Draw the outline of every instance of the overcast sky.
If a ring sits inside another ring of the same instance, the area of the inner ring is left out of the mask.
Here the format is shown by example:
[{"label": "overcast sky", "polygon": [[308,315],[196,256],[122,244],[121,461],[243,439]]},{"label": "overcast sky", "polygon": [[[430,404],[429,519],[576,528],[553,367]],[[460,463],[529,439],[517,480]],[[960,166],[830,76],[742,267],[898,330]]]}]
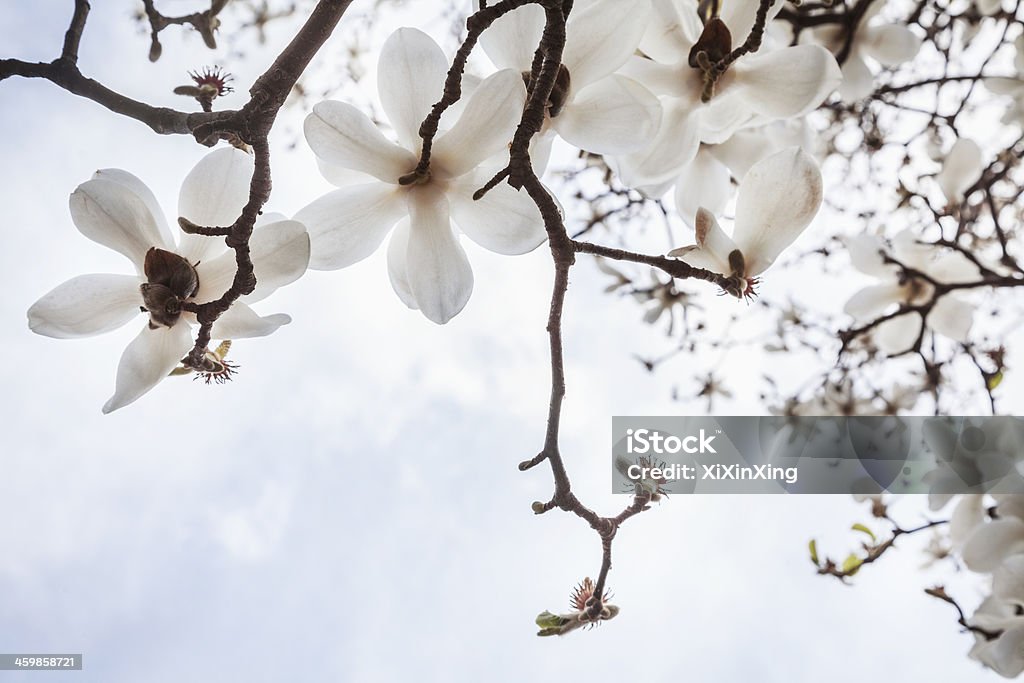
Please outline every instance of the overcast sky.
[{"label": "overcast sky", "polygon": [[[599,569],[599,539],[580,520],[556,513],[534,517],[529,503],[551,496],[547,469],[518,473],[515,466],[542,444],[549,381],[545,321],[551,271],[547,250],[507,259],[466,244],[477,279],[467,310],[442,327],[402,305],[389,286],[383,251],[343,272],[315,273],[258,305],[260,313],[288,312],[295,321],[267,339],[236,343],[231,355],[242,367],[236,382],[212,387],[173,377],[127,409],[103,417],[119,355],[143,321],[89,340],[59,341],[30,334],[24,312],[43,293],[77,273],[126,272],[123,258],[81,237],[69,218],[67,195],[98,168],[123,167],[147,181],[172,219],[180,180],[206,151],[185,137],[163,137],[45,83],[11,79],[0,84],[0,158],[4,159],[0,203],[8,246],[0,251],[0,344],[6,353],[0,376],[5,391],[0,496],[0,651],[84,653],[85,672],[0,674],[0,681],[427,681],[676,680],[714,681],[997,680],[965,657],[973,639],[958,632],[953,611],[920,590],[947,578],[919,572],[920,553],[902,549],[860,575],[853,588],[814,576],[805,546],[812,535],[831,555],[842,555],[857,542],[849,524],[868,521],[866,511],[843,496],[675,497],[624,526],[616,540],[611,586],[622,615],[598,629],[559,639],[537,639],[533,619],[543,609],[562,610],[574,583]],[[562,444],[580,499],[604,513],[617,512],[629,499],[609,494],[608,461],[612,414],[675,414],[685,409],[670,400],[671,377],[647,375],[629,353],[659,343],[659,333],[641,324],[636,305],[600,295],[600,275],[588,262],[574,270],[565,322],[568,384]],[[189,101],[171,94],[186,70],[213,62],[194,35],[184,42],[169,29],[162,61],[147,63],[148,38],[130,23],[128,3],[96,3],[81,50],[81,67],[106,85],[147,101],[187,108]],[[72,7],[70,2],[5,3],[0,30],[4,56],[48,60],[56,54]],[[304,144],[288,154],[289,132],[275,134],[273,210],[290,214],[326,189]],[[261,53],[234,70],[242,92],[268,61]],[[923,518],[919,499],[897,507],[909,525]],[[734,412],[763,412],[755,397],[740,393]],[[967,582],[962,587],[970,603],[979,592]]]}]

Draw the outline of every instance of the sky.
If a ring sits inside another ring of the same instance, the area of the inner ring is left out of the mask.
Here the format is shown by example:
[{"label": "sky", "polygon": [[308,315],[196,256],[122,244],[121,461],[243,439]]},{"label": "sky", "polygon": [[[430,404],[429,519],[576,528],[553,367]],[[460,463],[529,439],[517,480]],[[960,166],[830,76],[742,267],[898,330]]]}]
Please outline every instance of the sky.
[{"label": "sky", "polygon": [[[0,651],[83,653],[83,672],[0,674],[0,681],[348,681],[711,680],[718,681],[997,680],[965,656],[972,638],[959,632],[951,609],[921,592],[938,581],[961,586],[969,603],[982,589],[966,577],[920,570],[922,540],[913,539],[847,586],[814,575],[805,544],[812,537],[833,557],[855,547],[854,521],[872,524],[865,509],[844,496],[673,497],[620,529],[609,583],[623,612],[611,624],[560,639],[535,637],[535,614],[563,609],[573,584],[599,569],[600,542],[584,523],[561,513],[533,516],[529,503],[550,497],[551,481],[545,467],[523,474],[515,468],[542,444],[549,384],[545,319],[552,272],[545,248],[519,258],[503,258],[467,244],[477,283],[467,310],[442,327],[403,306],[388,284],[383,250],[348,270],[310,274],[257,306],[260,313],[288,312],[295,321],[266,339],[236,344],[231,356],[242,366],[237,381],[218,387],[174,377],[125,410],[102,416],[122,348],[138,332],[135,323],[98,338],[62,342],[30,334],[24,311],[52,286],[83,272],[125,272],[121,257],[83,238],[71,224],[66,197],[98,168],[125,168],[148,183],[172,218],[180,179],[206,151],[185,137],[162,137],[44,83],[11,79],[0,84],[0,158],[4,158],[0,202],[8,247],[0,251],[0,335],[4,425],[0,453]],[[644,373],[630,353],[659,339],[633,303],[601,295],[602,277],[589,262],[574,269],[565,319],[568,386],[561,444],[577,496],[604,514],[616,513],[629,499],[610,494],[607,461],[612,414],[679,414],[670,394],[671,377]],[[186,108],[188,101],[170,93],[187,71],[226,57],[202,54],[198,37],[167,35],[161,62],[146,62],[148,38],[132,24],[126,3],[95,3],[81,51],[81,69],[113,88],[151,102]],[[0,29],[4,54],[46,61],[57,53],[72,3],[8,3]],[[274,134],[274,192],[268,209],[290,214],[327,189],[303,141],[290,153],[295,128]],[[231,68],[242,91],[269,61],[267,52]],[[908,525],[925,518],[922,500],[908,498],[895,508]],[[733,411],[758,413],[756,397],[739,397]],[[270,47],[283,44],[288,32],[273,30]],[[323,58],[336,59],[341,47],[335,41]]]}]

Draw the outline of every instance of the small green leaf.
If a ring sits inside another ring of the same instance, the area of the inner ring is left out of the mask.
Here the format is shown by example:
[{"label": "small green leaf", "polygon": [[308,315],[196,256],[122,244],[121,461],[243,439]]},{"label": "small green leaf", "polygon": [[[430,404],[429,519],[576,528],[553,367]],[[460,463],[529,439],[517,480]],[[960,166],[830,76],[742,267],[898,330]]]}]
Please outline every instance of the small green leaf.
[{"label": "small green leaf", "polygon": [[817,566],[820,565],[815,539],[811,539],[809,542],[809,548],[811,561]]},{"label": "small green leaf", "polygon": [[565,621],[561,616],[554,614],[549,611],[545,610],[537,616],[535,621],[536,625],[544,629],[557,629],[564,625]]},{"label": "small green leaf", "polygon": [[878,541],[875,535],[869,528],[864,525],[860,523],[855,523],[851,528],[856,531],[859,531],[866,534],[871,538],[872,542]]},{"label": "small green leaf", "polygon": [[986,384],[989,391],[996,389],[1001,383],[1004,377],[1004,373],[1001,371],[999,371],[986,377]]},{"label": "small green leaf", "polygon": [[862,559],[854,554],[850,554],[843,562],[842,567],[843,572],[851,576],[857,573],[863,562]]}]

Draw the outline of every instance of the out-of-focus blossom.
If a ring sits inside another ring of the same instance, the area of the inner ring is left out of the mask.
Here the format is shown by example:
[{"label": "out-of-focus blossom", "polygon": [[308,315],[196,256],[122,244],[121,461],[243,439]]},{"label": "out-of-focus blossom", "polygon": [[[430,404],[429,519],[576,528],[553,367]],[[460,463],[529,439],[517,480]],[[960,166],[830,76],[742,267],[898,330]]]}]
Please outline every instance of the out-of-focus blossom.
[{"label": "out-of-focus blossom", "polygon": [[[863,288],[852,296],[844,306],[844,311],[859,321],[866,322],[888,314],[899,305],[914,306],[925,304],[933,298],[936,289],[924,278],[905,273],[896,263],[887,263],[883,254],[891,254],[896,261],[940,283],[948,284],[974,281],[979,274],[976,266],[961,254],[918,242],[909,229],[896,235],[890,250],[879,238],[864,234],[845,241],[855,269],[879,279],[880,283]],[[945,294],[938,298],[927,314],[925,323],[931,329],[958,342],[965,342],[973,320],[974,305],[954,294]],[[879,349],[886,354],[894,354],[909,350],[921,332],[921,316],[915,312],[907,312],[884,321],[873,329],[872,337]]]}]

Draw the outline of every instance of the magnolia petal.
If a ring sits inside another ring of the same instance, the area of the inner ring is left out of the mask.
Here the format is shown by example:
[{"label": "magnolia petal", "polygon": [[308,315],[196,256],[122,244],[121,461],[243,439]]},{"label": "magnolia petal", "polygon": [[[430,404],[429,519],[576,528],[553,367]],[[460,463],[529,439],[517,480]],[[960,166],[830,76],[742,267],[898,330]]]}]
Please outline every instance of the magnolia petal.
[{"label": "magnolia petal", "polygon": [[543,175],[550,160],[553,144],[557,136],[553,130],[549,129],[533,136],[530,142],[530,153],[531,163],[535,172],[539,177]]},{"label": "magnolia petal", "polygon": [[912,347],[921,332],[921,321],[919,315],[907,313],[895,317],[879,324],[874,330],[872,336],[878,349],[887,355],[895,355],[906,351]]},{"label": "magnolia petal", "polygon": [[462,183],[449,193],[452,218],[464,234],[481,246],[496,253],[507,255],[518,255],[530,252],[542,243],[547,237],[540,211],[525,190],[516,190],[504,182],[499,184],[478,200],[472,198],[473,191],[480,186],[480,182]]},{"label": "magnolia petal", "polygon": [[[541,41],[545,20],[544,10],[538,4],[528,4],[505,14],[492,23],[480,36],[480,43],[489,58],[498,69],[514,69],[521,72],[530,70],[535,52]],[[478,1],[474,6],[479,7]]]},{"label": "magnolia petal", "polygon": [[[233,147],[225,147],[205,155],[187,175],[179,192],[178,214],[199,226],[230,226],[236,221],[249,198],[250,186],[254,170],[254,159],[251,155]],[[177,253],[193,264],[212,257],[225,249],[223,240],[199,235],[182,234]]]},{"label": "magnolia petal", "polygon": [[962,554],[965,564],[972,570],[978,572],[993,572],[1006,557],[1024,550],[1024,521],[1016,518],[1005,518],[992,521],[977,528],[964,545]]},{"label": "magnolia petal", "polygon": [[[735,46],[744,41],[754,27],[756,16],[760,3],[755,1],[744,0],[746,1],[735,1],[722,3],[721,18],[729,29]],[[775,0],[768,10],[766,23],[768,26],[781,10],[784,4],[783,0]]]},{"label": "magnolia petal", "polygon": [[[667,180],[654,184],[636,186],[632,188],[646,197],[652,199],[661,199],[671,189],[676,185],[678,177],[672,177]],[[692,220],[687,220],[686,223],[692,227]],[[691,215],[696,212],[694,210]]]},{"label": "magnolia petal", "polygon": [[142,301],[139,287],[141,282],[138,276],[105,274],[91,274],[76,277],[58,286],[41,298],[29,308],[27,315],[30,329],[35,333],[50,337],[63,339],[93,336],[118,328],[140,313]]},{"label": "magnolia petal", "polygon": [[151,189],[136,176],[124,170],[111,168],[98,170],[93,177],[118,183],[135,193],[148,208],[161,235],[162,242],[153,246],[162,246],[172,249],[176,242],[173,232],[169,228],[164,212]]},{"label": "magnolia petal", "polygon": [[966,343],[973,319],[974,305],[950,295],[945,295],[937,300],[928,316],[926,321],[928,326],[940,334],[961,343]]},{"label": "magnolia petal", "polygon": [[444,324],[461,311],[469,300],[473,286],[473,274],[466,255],[452,229],[448,201],[444,194],[430,188],[419,188],[410,193],[408,203],[411,223],[406,258],[407,275],[411,292],[424,315],[434,323]]},{"label": "magnolia petal", "polygon": [[711,155],[706,147],[702,146],[692,163],[685,168],[675,184],[675,200],[677,210],[687,223],[692,225],[699,207],[703,206],[713,215],[721,215],[733,193],[728,169]]},{"label": "magnolia petal", "polygon": [[844,305],[843,311],[857,320],[867,320],[875,317],[883,313],[895,303],[903,301],[904,297],[904,287],[894,282],[865,287],[854,294]]},{"label": "magnolia petal", "polygon": [[[983,84],[994,94],[1018,97],[1024,94],[1024,80],[1016,78],[998,77],[992,77],[983,79]],[[1018,54],[1023,54],[1019,51]]]},{"label": "magnolia petal", "polygon": [[1002,7],[1002,0],[975,0],[975,4],[980,12],[983,16],[991,16],[1001,11]]},{"label": "magnolia petal", "polygon": [[182,319],[172,327],[158,327],[152,330],[147,324],[123,352],[118,366],[114,393],[103,407],[103,413],[109,413],[133,402],[146,393],[167,376],[186,354],[192,345],[190,326]]},{"label": "magnolia petal", "polygon": [[874,76],[864,60],[858,54],[851,54],[844,63],[841,70],[842,76],[842,82],[839,87],[840,98],[844,101],[851,102],[862,99],[871,94],[874,88]]},{"label": "magnolia petal", "polygon": [[[303,224],[293,220],[283,220],[257,227],[251,236],[249,245],[256,278],[256,289],[243,299],[250,303],[264,299],[279,288],[296,280],[306,271],[310,257],[310,239]],[[195,297],[196,301],[202,303],[217,299],[231,286],[236,270],[235,252],[228,252],[210,261],[200,263],[196,268],[199,277],[200,287]]]},{"label": "magnolia petal", "polygon": [[637,81],[621,76],[613,75],[602,79],[582,89],[553,122],[560,135],[571,144],[581,149],[600,154],[622,154],[635,150],[648,142],[659,126],[661,117],[661,106],[657,98]]},{"label": "magnolia petal", "polygon": [[818,45],[799,45],[761,54],[752,55],[736,61],[734,90],[751,110],[767,116],[785,118],[802,115],[815,108],[832,92],[838,87],[842,79],[842,75],[834,57],[828,50]]},{"label": "magnolia petal", "polygon": [[895,277],[895,266],[885,263],[883,255],[885,251],[883,243],[877,237],[867,234],[860,234],[843,240],[849,254],[853,267],[865,274],[880,278]]},{"label": "magnolia petal", "polygon": [[964,494],[956,505],[950,519],[950,540],[955,548],[960,548],[978,526],[984,523],[986,517],[985,496],[978,494]]},{"label": "magnolia petal", "polygon": [[997,673],[1005,678],[1017,678],[1024,670],[1024,625],[1016,625],[1005,630],[991,645],[984,653],[982,660]]},{"label": "magnolia petal", "polygon": [[993,595],[999,599],[1019,605],[1024,605],[1024,554],[1017,554],[1006,558],[993,574]]},{"label": "magnolia petal", "polygon": [[570,15],[566,29],[566,43],[563,51],[562,62],[569,71],[573,91],[577,91],[614,72],[634,53],[645,31],[650,14],[650,0],[594,0],[581,6],[577,6]]},{"label": "magnolia petal", "polygon": [[314,106],[312,113],[304,121],[304,133],[308,143],[316,155],[333,164],[371,175],[387,183],[397,184],[397,179],[415,169],[417,158],[412,152],[388,140],[363,112],[348,103],[333,101],[324,101]]},{"label": "magnolia petal", "polygon": [[822,176],[814,159],[798,147],[792,147],[774,154],[755,164],[740,183],[736,212],[736,223],[733,239],[744,255],[748,276],[756,276],[770,266],[781,252],[799,236],[815,216],[822,202]]},{"label": "magnolia petal", "polygon": [[767,122],[771,118],[760,114],[750,108],[744,99],[741,90],[727,88],[724,92],[720,92],[708,103],[700,108],[700,141],[707,144],[719,144],[728,140],[741,129],[750,128],[758,124]]},{"label": "magnolia petal", "polygon": [[487,159],[506,149],[522,115],[526,94],[521,74],[515,71],[506,69],[490,76],[479,85],[469,99],[462,114],[453,127],[436,141],[432,155],[444,175],[450,178],[465,174]]},{"label": "magnolia petal", "polygon": [[731,274],[731,267],[729,263],[729,254],[737,248],[733,241],[724,233],[714,215],[702,207],[699,207],[695,217],[695,229],[697,245],[692,247],[684,247],[670,251],[667,256],[679,258],[691,266],[705,269],[725,275]]},{"label": "magnolia petal", "polygon": [[413,150],[419,149],[421,142],[418,132],[420,125],[432,107],[441,97],[448,68],[448,62],[442,50],[432,38],[416,28],[400,28],[392,33],[381,49],[378,64],[378,90],[384,112],[404,147]]},{"label": "magnolia petal", "polygon": [[997,512],[1000,517],[1006,517],[1013,516],[1024,520],[1024,495],[1017,493],[998,493],[993,495],[997,502]]},{"label": "magnolia petal", "polygon": [[978,180],[984,167],[984,161],[981,149],[973,140],[966,138],[960,138],[953,146],[943,162],[943,167],[935,178],[947,201],[951,203],[957,203],[963,201],[965,191]]},{"label": "magnolia petal", "polygon": [[274,314],[267,316],[260,316],[244,303],[236,301],[228,310],[218,318],[213,327],[212,336],[217,339],[237,339],[267,336],[275,331],[280,327],[291,322],[291,317],[285,314]]},{"label": "magnolia petal", "polygon": [[699,207],[695,217],[695,232],[698,246],[712,254],[722,262],[728,264],[729,256],[737,247],[733,240],[723,231],[714,215],[703,207]]},{"label": "magnolia petal", "polygon": [[930,268],[932,259],[936,252],[935,247],[919,241],[917,234],[911,229],[907,228],[896,234],[892,239],[892,253],[899,262],[906,266],[927,272]]},{"label": "magnolia petal", "polygon": [[727,140],[721,143],[707,146],[707,152],[720,162],[725,165],[734,177],[740,178],[744,176],[754,164],[779,149],[774,143],[775,136],[766,135],[763,128],[758,130],[745,130],[736,132]]},{"label": "magnolia petal", "polygon": [[1016,609],[1012,604],[1000,599],[993,595],[989,595],[982,602],[970,618],[970,624],[994,630],[1002,630],[1008,627],[1023,623],[1015,613]]},{"label": "magnolia petal", "polygon": [[916,235],[909,229],[898,234],[894,239],[894,254],[905,264],[923,271],[936,280],[943,283],[961,283],[974,282],[981,277],[978,266],[961,252],[944,249],[918,241]]},{"label": "magnolia petal", "polygon": [[318,156],[314,155],[318,169],[325,180],[336,187],[345,187],[374,180],[374,177],[368,174],[350,169],[335,163],[326,160]]},{"label": "magnolia petal", "polygon": [[909,61],[915,57],[919,51],[923,40],[907,27],[893,24],[868,27],[862,30],[862,35],[858,43],[859,47],[869,56],[873,58],[886,67],[891,67]]},{"label": "magnolia petal", "polygon": [[90,239],[128,257],[135,266],[138,272],[142,274],[146,251],[155,246],[167,248],[156,222],[148,206],[136,193],[121,183],[105,179],[93,179],[82,184],[70,195],[69,206],[73,221],[81,233]]},{"label": "magnolia petal", "polygon": [[396,227],[392,233],[387,250],[388,275],[394,291],[402,302],[410,309],[418,310],[419,306],[413,294],[409,283],[406,263],[410,229],[409,219],[403,219]]},{"label": "magnolia petal", "polygon": [[700,104],[700,97],[703,86],[699,72],[689,66],[686,62],[666,64],[634,55],[628,60],[617,73],[637,81],[660,97],[669,97],[682,100],[679,105],[692,107]]},{"label": "magnolia petal", "polygon": [[299,211],[294,218],[308,229],[311,248],[309,267],[318,270],[333,270],[349,266],[367,257],[375,251],[391,228],[407,212],[403,199],[404,189],[384,183],[375,182],[336,190],[319,198]]},{"label": "magnolia petal", "polygon": [[655,136],[647,146],[640,150],[613,157],[609,159],[623,183],[631,187],[642,185],[655,185],[678,175],[683,167],[693,159],[697,152],[699,143],[697,122],[693,110],[671,104],[665,108],[660,128]]},{"label": "magnolia petal", "polygon": [[[641,52],[658,62],[667,63],[675,63],[687,57],[692,47],[703,31],[697,12],[693,11],[691,6],[682,6],[674,0],[652,0],[651,17],[639,46]],[[684,8],[690,11],[679,11]]]}]

